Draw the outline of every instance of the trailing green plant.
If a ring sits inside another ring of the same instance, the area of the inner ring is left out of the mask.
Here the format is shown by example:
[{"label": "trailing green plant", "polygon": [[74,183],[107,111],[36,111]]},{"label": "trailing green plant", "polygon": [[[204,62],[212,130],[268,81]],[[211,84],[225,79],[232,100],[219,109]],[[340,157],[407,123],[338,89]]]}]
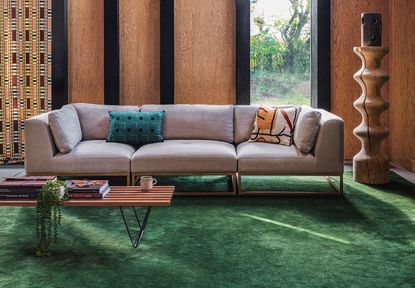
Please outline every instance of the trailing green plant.
[{"label": "trailing green plant", "polygon": [[52,243],[56,243],[58,234],[58,227],[61,223],[61,207],[63,207],[64,201],[68,199],[67,190],[64,181],[53,180],[51,181],[47,181],[42,187],[38,195],[37,202],[37,227],[36,227],[38,242],[36,249],[36,256],[41,257],[50,256],[49,248]]}]

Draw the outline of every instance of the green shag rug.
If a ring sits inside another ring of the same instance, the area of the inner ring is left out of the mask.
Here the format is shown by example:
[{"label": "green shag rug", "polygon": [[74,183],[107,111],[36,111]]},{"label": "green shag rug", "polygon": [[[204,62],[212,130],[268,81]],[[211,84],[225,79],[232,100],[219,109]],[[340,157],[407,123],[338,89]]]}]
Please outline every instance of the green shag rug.
[{"label": "green shag rug", "polygon": [[[33,252],[36,244],[35,225],[35,209],[28,207],[0,207],[0,287],[216,287],[415,287],[415,186],[393,173],[390,184],[377,187],[364,185],[354,182],[349,171],[345,176],[345,196],[341,198],[334,197],[213,197],[175,197],[171,207],[153,209],[141,246],[136,250],[131,248],[118,208],[64,208],[58,245],[52,247],[52,256],[48,258],[35,258]],[[286,185],[288,178],[246,178],[247,184],[257,185],[261,188]],[[326,184],[319,179],[314,182],[308,178],[303,182],[294,177],[295,189],[303,189]]]}]

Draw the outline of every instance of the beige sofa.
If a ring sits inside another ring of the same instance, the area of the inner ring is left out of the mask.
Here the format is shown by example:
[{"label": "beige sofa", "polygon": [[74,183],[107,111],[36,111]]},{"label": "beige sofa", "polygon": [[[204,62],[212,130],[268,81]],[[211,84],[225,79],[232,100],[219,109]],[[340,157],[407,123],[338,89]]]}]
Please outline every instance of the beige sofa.
[{"label": "beige sofa", "polygon": [[[311,175],[326,176],[330,183],[341,193],[343,185],[343,121],[338,117],[321,109],[320,127],[313,150],[307,154],[300,153],[295,145],[287,146],[264,143],[248,142],[254,124],[257,107],[224,105],[157,105],[131,106],[115,106],[88,104],[70,104],[76,109],[83,139],[69,153],[63,154],[56,149],[49,125],[47,113],[28,119],[25,124],[26,156],[25,168],[28,175],[92,176],[126,176],[128,183],[134,183],[136,178],[141,175],[161,176],[166,175],[228,175],[232,180],[233,191],[220,194],[251,194],[249,191],[242,192],[240,177],[246,175]],[[165,141],[138,147],[125,144],[106,142],[109,126],[109,111],[165,111],[164,132]],[[334,185],[333,176],[340,177],[339,185]],[[307,193],[312,191],[300,191],[292,194]],[[219,193],[198,193],[194,194],[207,194],[211,195]]]}]

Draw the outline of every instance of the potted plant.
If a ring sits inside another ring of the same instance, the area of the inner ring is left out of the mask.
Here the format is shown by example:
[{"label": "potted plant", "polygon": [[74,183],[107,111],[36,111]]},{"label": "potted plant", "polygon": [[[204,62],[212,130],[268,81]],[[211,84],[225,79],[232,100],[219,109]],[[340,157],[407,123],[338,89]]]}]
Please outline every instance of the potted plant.
[{"label": "potted plant", "polygon": [[64,201],[68,199],[68,194],[64,181],[52,180],[43,185],[38,195],[37,202],[37,227],[36,227],[38,242],[36,249],[36,256],[41,257],[50,256],[49,248],[51,243],[56,243],[58,232],[58,227],[61,222],[61,207],[63,207]]}]

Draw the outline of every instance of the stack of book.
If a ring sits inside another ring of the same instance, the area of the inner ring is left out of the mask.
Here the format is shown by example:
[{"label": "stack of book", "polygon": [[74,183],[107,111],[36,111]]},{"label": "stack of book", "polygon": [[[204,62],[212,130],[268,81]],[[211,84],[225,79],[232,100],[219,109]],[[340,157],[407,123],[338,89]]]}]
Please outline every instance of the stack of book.
[{"label": "stack of book", "polygon": [[66,185],[68,190],[69,198],[72,199],[102,199],[107,195],[110,190],[110,186],[109,185],[108,180],[67,180]]},{"label": "stack of book", "polygon": [[0,182],[0,200],[5,200],[28,199],[36,199],[39,191],[46,182],[50,180],[54,180],[57,178],[54,176],[36,176],[32,177],[16,177],[6,178]]}]

